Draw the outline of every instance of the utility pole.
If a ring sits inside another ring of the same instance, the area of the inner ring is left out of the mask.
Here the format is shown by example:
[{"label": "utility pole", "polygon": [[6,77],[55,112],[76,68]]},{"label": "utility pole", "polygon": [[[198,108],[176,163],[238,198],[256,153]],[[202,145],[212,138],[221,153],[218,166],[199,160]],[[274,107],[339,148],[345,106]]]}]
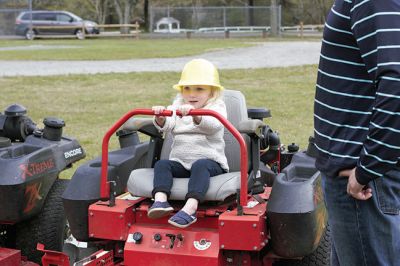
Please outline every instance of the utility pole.
[{"label": "utility pole", "polygon": [[277,36],[279,32],[278,13],[278,9],[277,0],[271,0],[271,21],[270,19],[271,25],[271,36]]},{"label": "utility pole", "polygon": [[29,30],[33,37],[33,25],[32,18],[33,20],[32,15],[33,17],[32,10],[32,0],[28,0],[29,4],[28,2],[30,14],[29,17],[30,22],[29,25]]}]

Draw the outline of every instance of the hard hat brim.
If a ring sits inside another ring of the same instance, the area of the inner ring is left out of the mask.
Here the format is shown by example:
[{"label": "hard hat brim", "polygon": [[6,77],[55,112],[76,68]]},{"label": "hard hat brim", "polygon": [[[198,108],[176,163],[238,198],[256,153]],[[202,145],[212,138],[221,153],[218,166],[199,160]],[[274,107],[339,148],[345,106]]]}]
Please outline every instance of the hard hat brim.
[{"label": "hard hat brim", "polygon": [[200,85],[198,86],[203,85],[210,86],[220,90],[224,90],[224,87],[219,85],[218,87],[218,85],[210,84],[185,84],[180,83],[173,85],[173,88],[176,90],[181,91],[182,87],[187,86],[193,86]]}]

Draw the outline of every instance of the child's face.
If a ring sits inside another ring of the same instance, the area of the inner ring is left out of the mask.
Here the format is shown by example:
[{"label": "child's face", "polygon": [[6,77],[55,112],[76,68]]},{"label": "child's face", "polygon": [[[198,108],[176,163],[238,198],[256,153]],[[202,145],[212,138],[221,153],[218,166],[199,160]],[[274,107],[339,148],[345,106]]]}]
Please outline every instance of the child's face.
[{"label": "child's face", "polygon": [[182,88],[182,96],[184,100],[185,103],[188,104],[192,105],[196,110],[205,106],[207,101],[212,97],[212,90],[211,86],[203,85],[194,85],[192,86],[186,86]]}]

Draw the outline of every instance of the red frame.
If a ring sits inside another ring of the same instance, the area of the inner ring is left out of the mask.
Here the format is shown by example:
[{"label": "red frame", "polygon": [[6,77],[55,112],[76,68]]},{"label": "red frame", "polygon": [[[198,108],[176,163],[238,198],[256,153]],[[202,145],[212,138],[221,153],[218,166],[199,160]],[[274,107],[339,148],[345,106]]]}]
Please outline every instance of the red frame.
[{"label": "red frame", "polygon": [[[203,109],[191,109],[188,115],[195,116],[212,116],[218,119],[231,133],[237,140],[239,142],[241,159],[240,163],[241,175],[240,204],[243,207],[247,206],[247,150],[245,142],[239,131],[223,116],[215,111]],[[100,197],[105,200],[109,199],[110,193],[110,186],[107,181],[108,165],[108,151],[109,141],[112,135],[131,117],[137,115],[155,115],[154,111],[150,109],[133,109],[120,118],[106,133],[103,138],[102,147],[101,181],[100,186]],[[173,111],[169,110],[166,110],[159,114],[161,116],[173,116]],[[176,111],[176,115],[181,115],[180,111]]]}]

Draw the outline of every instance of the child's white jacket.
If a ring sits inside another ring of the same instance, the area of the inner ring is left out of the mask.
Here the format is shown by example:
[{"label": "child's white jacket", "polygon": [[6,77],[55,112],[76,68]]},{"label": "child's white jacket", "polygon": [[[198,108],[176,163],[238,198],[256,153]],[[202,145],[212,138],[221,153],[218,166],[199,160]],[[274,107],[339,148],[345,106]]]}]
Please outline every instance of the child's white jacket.
[{"label": "child's white jacket", "polygon": [[[211,116],[202,116],[200,124],[196,125],[193,121],[192,116],[185,116],[181,117],[177,116],[166,117],[165,124],[161,129],[154,120],[154,125],[162,132],[171,132],[173,139],[172,148],[169,159],[181,163],[185,169],[190,170],[193,163],[200,159],[210,159],[216,161],[224,170],[228,171],[229,167],[227,161],[224,150],[225,148],[225,143],[223,138],[224,134],[224,127],[219,120]],[[203,109],[209,109],[217,112],[226,118],[227,114],[225,103],[222,100],[218,99],[207,104]],[[183,104],[183,98],[177,98],[172,105],[167,107],[168,110],[176,110],[178,106]]]}]

